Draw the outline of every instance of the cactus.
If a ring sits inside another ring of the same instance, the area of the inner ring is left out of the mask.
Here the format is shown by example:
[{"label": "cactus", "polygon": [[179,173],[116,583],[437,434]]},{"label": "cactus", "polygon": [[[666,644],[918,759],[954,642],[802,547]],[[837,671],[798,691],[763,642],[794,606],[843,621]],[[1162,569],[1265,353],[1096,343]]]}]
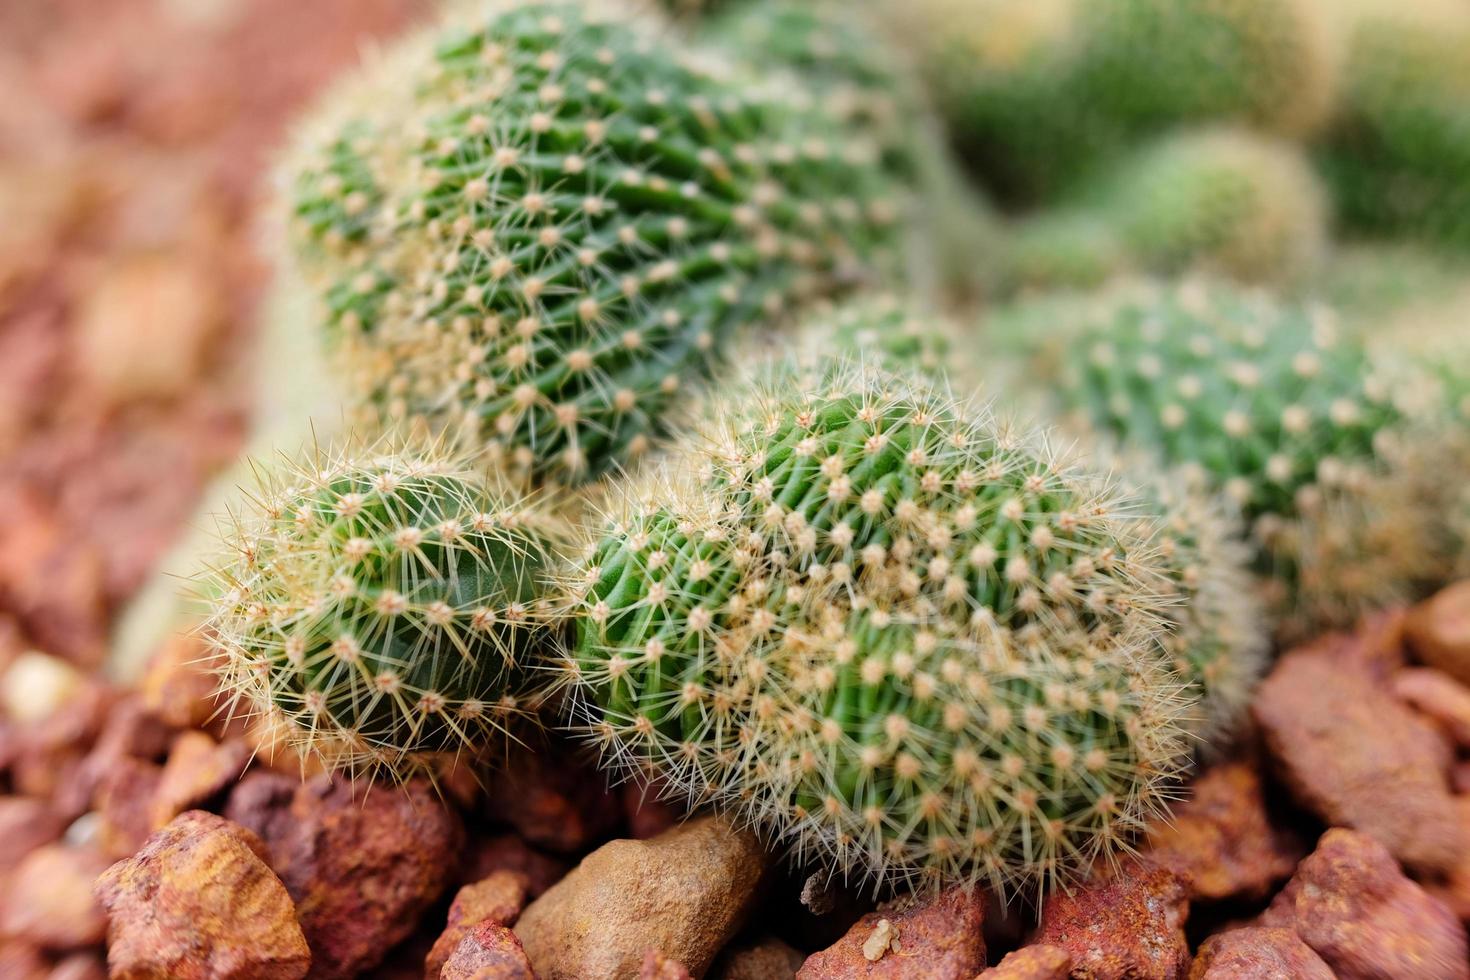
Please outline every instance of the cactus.
[{"label": "cactus", "polygon": [[1072,322],[1058,321],[1048,333],[1030,338],[1029,376],[1049,388],[1076,431],[1105,434],[1128,446],[1150,451],[1214,486],[1240,507],[1249,524],[1257,571],[1266,577],[1277,611],[1291,614],[1282,627],[1291,632],[1319,625],[1341,625],[1371,606],[1411,597],[1442,579],[1459,542],[1445,529],[1444,487],[1462,482],[1445,476],[1463,466],[1463,441],[1447,417],[1446,386],[1421,369],[1398,368],[1354,339],[1340,337],[1326,308],[1278,305],[1264,296],[1196,282],[1077,312]]},{"label": "cactus", "polygon": [[1317,269],[1325,253],[1328,234],[1326,196],[1304,155],[1296,147],[1241,130],[1207,128],[1181,131],[1144,146],[1103,182],[1100,205],[1142,268],[1171,274],[1191,267],[1249,282],[1298,283]]},{"label": "cactus", "polygon": [[[952,323],[941,316],[926,313],[913,301],[889,293],[866,294],[808,315],[796,333],[794,345],[803,363],[814,364],[836,356],[897,373],[917,372],[936,379],[947,378],[952,368],[960,368],[959,382],[971,379],[951,357],[960,340]],[[788,348],[793,344],[781,337],[775,343]]]},{"label": "cactus", "polygon": [[220,655],[220,688],[233,709],[282,730],[287,745],[333,769],[405,776],[430,768],[441,754],[481,756],[505,744],[498,739],[538,706],[541,695],[535,667],[546,654],[553,618],[548,599],[566,537],[542,505],[502,489],[443,453],[361,448],[339,457],[315,456],[270,473],[225,532],[227,551],[205,584],[213,606],[205,630]]},{"label": "cactus", "polygon": [[1371,233],[1405,235],[1466,247],[1470,245],[1470,95],[1470,8],[1453,0],[1421,0],[1412,4],[1383,0],[1353,0],[1343,6],[1349,37],[1342,110],[1319,156],[1345,225]]},{"label": "cactus", "polygon": [[906,194],[884,171],[881,148],[799,91],[789,95],[686,44],[651,19],[607,5],[526,1],[495,10],[466,29],[444,30],[383,63],[393,76],[357,81],[358,89],[409,89],[414,99],[378,115],[355,100],[356,115],[333,108],[333,127],[296,168],[296,239],[302,265],[314,270],[353,385],[369,415],[459,435],[502,467],[547,484],[577,484],[597,477],[646,449],[680,389],[703,377],[735,331],[868,275],[893,248]]},{"label": "cactus", "polygon": [[824,363],[805,371],[776,368],[749,390],[732,390],[691,442],[643,496],[634,491],[575,580],[576,640],[566,668],[580,725],[610,764],[635,777],[652,770],[677,798],[727,808],[835,873],[884,885],[987,880],[999,888],[1045,888],[1116,851],[1162,805],[1172,779],[1187,762],[1186,721],[1195,697],[1169,669],[1160,645],[1169,600],[1154,541],[1120,493],[1053,455],[1036,437],[970,410],[915,378]]},{"label": "cactus", "polygon": [[1117,228],[1109,218],[1082,208],[1048,210],[1015,222],[1006,245],[1001,287],[1007,293],[1052,289],[1083,289],[1095,287],[1126,271],[1134,261]]}]

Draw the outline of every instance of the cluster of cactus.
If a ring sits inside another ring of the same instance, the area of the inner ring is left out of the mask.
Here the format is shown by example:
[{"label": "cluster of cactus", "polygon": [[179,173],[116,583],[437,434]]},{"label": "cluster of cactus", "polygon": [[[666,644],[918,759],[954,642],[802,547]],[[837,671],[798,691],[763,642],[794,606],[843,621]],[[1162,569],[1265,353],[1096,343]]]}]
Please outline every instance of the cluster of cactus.
[{"label": "cluster of cactus", "polygon": [[1470,245],[1470,83],[1470,8],[1451,0],[1421,0],[1412,4],[1383,0],[1353,0],[1343,6],[1349,32],[1341,112],[1319,157],[1347,224],[1364,231],[1402,233],[1463,246]]},{"label": "cluster of cactus", "polygon": [[1009,287],[1091,287],[1127,268],[1169,274],[1195,269],[1244,281],[1294,285],[1318,269],[1327,250],[1328,206],[1325,193],[1301,149],[1246,130],[1208,127],[1173,132],[1141,147],[1073,192],[1074,203],[1020,221],[1008,262]]},{"label": "cluster of cactus", "polygon": [[1181,124],[1223,121],[1249,124],[1271,132],[1296,135],[1319,128],[1331,111],[1337,84],[1337,45],[1326,14],[1314,0],[1012,0],[921,0],[917,4],[890,3],[897,30],[919,51],[919,61],[933,69],[930,81],[959,139],[998,188],[1014,197],[1033,200],[1054,195],[1142,138]]},{"label": "cluster of cactus", "polygon": [[906,204],[904,188],[885,169],[882,145],[824,104],[658,35],[670,28],[611,9],[576,3],[522,2],[384,65],[392,77],[356,81],[358,88],[400,87],[415,94],[395,112],[346,116],[335,134],[322,138],[297,167],[295,211],[301,262],[316,283],[355,392],[369,416],[454,435],[539,483],[574,484],[598,477],[648,447],[676,391],[701,377],[738,329],[867,276],[891,247]]},{"label": "cluster of cactus", "polygon": [[1223,493],[1246,517],[1258,564],[1279,610],[1290,610],[1292,630],[1341,623],[1372,605],[1412,596],[1424,584],[1441,580],[1459,547],[1444,525],[1450,510],[1443,497],[1459,481],[1446,475],[1464,464],[1463,439],[1456,437],[1446,385],[1426,370],[1395,366],[1355,338],[1339,335],[1331,311],[1319,306],[1283,305],[1261,294],[1194,282],[1076,308],[1047,331],[1016,341],[1029,349],[1029,370],[1049,385],[1066,420],[1078,431],[1105,436],[1152,453]]},{"label": "cluster of cactus", "polygon": [[222,689],[233,709],[281,734],[288,746],[333,768],[400,775],[427,770],[442,756],[482,756],[504,745],[502,737],[538,708],[545,687],[536,670],[553,638],[552,600],[557,566],[567,548],[567,536],[543,505],[501,487],[454,456],[366,446],[339,457],[313,456],[271,473],[226,530],[227,547],[209,579],[214,611],[206,627],[223,654]]},{"label": "cluster of cactus", "polygon": [[1172,583],[1153,528],[1105,481],[1058,458],[1032,434],[973,411],[919,379],[826,362],[805,370],[777,369],[749,388],[731,389],[682,457],[628,501],[577,575],[576,638],[566,667],[585,728],[610,765],[636,777],[654,770],[672,794],[727,808],[842,874],[885,882],[985,879],[1002,888],[1050,884],[1109,855],[1163,803],[1171,779],[1187,763],[1194,692],[1171,668],[1164,648]]}]

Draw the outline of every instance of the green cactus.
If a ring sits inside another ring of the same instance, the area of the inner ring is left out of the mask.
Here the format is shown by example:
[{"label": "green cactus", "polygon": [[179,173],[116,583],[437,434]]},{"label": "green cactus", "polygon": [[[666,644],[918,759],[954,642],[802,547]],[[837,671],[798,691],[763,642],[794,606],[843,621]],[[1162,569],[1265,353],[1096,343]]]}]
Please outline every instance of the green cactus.
[{"label": "green cactus", "polygon": [[1362,231],[1406,235],[1465,247],[1470,246],[1470,76],[1470,9],[1455,0],[1424,0],[1401,4],[1390,0],[1351,0],[1343,9],[1350,27],[1342,109],[1318,157],[1336,197],[1344,223]]},{"label": "green cactus", "polygon": [[1129,269],[1134,260],[1114,223],[1107,217],[1082,208],[1046,210],[1016,222],[1006,243],[1001,287],[1005,293],[1058,289],[1085,289],[1098,286]]},{"label": "green cactus", "polygon": [[[859,296],[827,309],[808,315],[794,338],[799,357],[812,364],[836,356],[897,373],[918,372],[937,379],[948,377],[952,369],[961,368],[957,383],[971,378],[951,356],[960,339],[953,324],[941,316],[923,312],[915,302],[886,292]],[[786,338],[776,338],[775,343],[784,347],[791,346]]]},{"label": "green cactus", "polygon": [[726,394],[727,414],[713,413],[688,450],[642,495],[635,492],[576,578],[576,641],[567,669],[580,724],[612,765],[633,776],[653,770],[676,797],[727,808],[835,873],[885,884],[987,880],[1000,888],[1045,888],[1112,854],[1164,803],[1171,780],[1187,762],[1186,721],[1195,699],[1159,649],[1170,600],[1156,545],[1126,501],[1094,476],[1058,459],[1033,436],[968,409],[917,379],[824,364],[806,370],[776,369],[753,388]]},{"label": "green cactus", "polygon": [[1048,386],[1076,432],[1104,433],[1126,446],[1150,451],[1218,489],[1240,507],[1248,522],[1258,570],[1266,578],[1287,631],[1342,624],[1369,607],[1411,597],[1441,579],[1458,542],[1444,529],[1443,487],[1461,482],[1445,475],[1461,466],[1463,443],[1446,417],[1446,387],[1425,371],[1397,367],[1352,338],[1340,337],[1326,308],[1278,305],[1264,296],[1197,282],[1076,310],[1072,318],[1054,320],[1051,330],[1014,342],[1032,351],[1026,372],[1034,384]]},{"label": "green cactus", "polygon": [[1326,252],[1328,229],[1326,196],[1303,153],[1296,147],[1241,130],[1207,128],[1181,131],[1142,147],[1102,181],[1098,204],[1141,267],[1164,274],[1196,269],[1249,282],[1300,283],[1318,268]]},{"label": "green cactus", "polygon": [[499,739],[518,719],[529,718],[541,699],[535,666],[546,654],[554,618],[548,602],[566,536],[541,505],[489,484],[453,457],[385,449],[363,449],[341,459],[316,456],[269,474],[225,532],[227,551],[205,584],[213,606],[205,630],[221,656],[220,688],[233,710],[282,728],[287,745],[334,768],[408,776],[445,754],[480,756],[506,743]]},{"label": "green cactus", "polygon": [[[379,115],[369,107],[348,119],[297,167],[296,226],[302,264],[315,268],[353,385],[371,418],[399,420],[462,437],[501,466],[548,484],[574,484],[598,477],[648,447],[680,389],[701,378],[735,331],[864,277],[891,258],[907,203],[903,189],[884,172],[881,147],[800,91],[769,83],[688,45],[648,18],[573,3],[528,1],[493,12],[465,29],[437,31],[433,43],[407,42],[410,55],[387,59],[393,83],[415,96]],[[359,87],[393,87],[377,76]]]}]

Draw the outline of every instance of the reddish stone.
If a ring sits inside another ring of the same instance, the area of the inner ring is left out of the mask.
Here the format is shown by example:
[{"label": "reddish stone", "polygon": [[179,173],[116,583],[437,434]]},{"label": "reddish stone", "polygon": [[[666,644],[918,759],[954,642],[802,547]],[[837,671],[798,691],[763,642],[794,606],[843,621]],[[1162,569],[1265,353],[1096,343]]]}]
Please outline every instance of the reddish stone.
[{"label": "reddish stone", "polygon": [[1470,579],[1444,589],[1412,610],[1405,625],[1405,635],[1411,651],[1418,661],[1442,671],[1464,684],[1470,685]]},{"label": "reddish stone", "polygon": [[1068,891],[1057,892],[1046,900],[1033,942],[1059,947],[1072,955],[1074,975],[1096,980],[1133,980],[1138,977],[1171,980],[1185,976],[1190,953],[1183,929],[1189,912],[1188,881],[1171,869],[1144,862],[1128,862],[1114,874],[1080,883]]},{"label": "reddish stone", "polygon": [[513,926],[528,899],[526,877],[516,872],[499,870],[480,882],[461,887],[448,912],[446,928],[435,943],[425,959],[425,977],[436,977],[445,963],[463,939],[475,926],[487,921],[504,926]]},{"label": "reddish stone", "polygon": [[927,898],[910,897],[884,906],[862,917],[838,943],[809,957],[796,975],[801,980],[846,980],[850,978],[931,978],[935,980],[969,980],[985,966],[985,949],[982,931],[985,902],[980,890],[954,887]]},{"label": "reddish stone", "polygon": [[1335,980],[1336,976],[1321,958],[1293,932],[1287,929],[1248,927],[1213,935],[1201,945],[1189,973],[1189,980],[1236,980],[1255,977],[1263,978],[1278,977],[1284,980]]},{"label": "reddish stone", "polygon": [[976,980],[1066,980],[1070,976],[1072,957],[1067,951],[1057,947],[1044,945],[1029,945],[1010,953],[998,965],[980,973]]},{"label": "reddish stone", "polygon": [[1333,828],[1323,835],[1315,851],[1300,863],[1299,870],[1262,916],[1260,925],[1294,930],[1342,980],[1378,980],[1411,976],[1417,980],[1464,980],[1470,976],[1466,932],[1450,911],[1404,875],[1386,848],[1370,836],[1350,830]]},{"label": "reddish stone", "polygon": [[1391,679],[1392,690],[1395,695],[1438,725],[1462,749],[1470,749],[1470,689],[1444,673],[1432,668],[1406,668],[1397,672]]},{"label": "reddish stone", "polygon": [[154,829],[161,828],[185,810],[202,806],[222,793],[238,779],[250,760],[250,748],[239,739],[217,744],[209,735],[196,731],[187,731],[178,737],[163,769],[151,803],[151,824]]},{"label": "reddish stone", "polygon": [[1266,896],[1277,882],[1288,878],[1308,849],[1295,833],[1272,826],[1267,815],[1262,782],[1254,764],[1238,760],[1209,767],[1193,781],[1190,799],[1176,806],[1170,820],[1157,822],[1148,829],[1149,857],[1188,876],[1191,898],[1213,900],[1229,898],[1257,899]]},{"label": "reddish stone", "polygon": [[93,882],[108,866],[108,860],[94,851],[48,844],[33,851],[20,862],[9,876],[0,903],[0,933],[45,949],[66,951],[99,944],[105,935],[106,921],[92,893]]},{"label": "reddish stone", "polygon": [[645,954],[638,976],[640,980],[692,980],[691,974],[682,964],[656,949],[649,949]]},{"label": "reddish stone", "polygon": [[503,769],[494,773],[488,783],[487,811],[493,818],[511,825],[528,843],[561,853],[578,853],[614,835],[622,817],[619,800],[605,790],[606,777],[584,765],[571,749],[556,744],[536,753],[516,753]]},{"label": "reddish stone", "polygon": [[134,854],[152,832],[152,802],[162,775],[162,766],[129,757],[124,757],[116,761],[103,777],[98,793],[98,811],[100,815],[98,838],[101,848],[111,858],[120,859]]},{"label": "reddish stone", "polygon": [[45,800],[16,796],[0,796],[0,875],[15,866],[30,852],[59,838],[66,826]]},{"label": "reddish stone", "polygon": [[1443,738],[1416,713],[1391,696],[1370,675],[1321,653],[1299,652],[1286,655],[1259,688],[1252,709],[1267,748],[1296,799],[1331,825],[1352,827],[1373,835],[1404,863],[1422,871],[1444,873],[1455,866],[1466,844],[1445,779],[1449,761]]},{"label": "reddish stone", "polygon": [[803,954],[783,941],[772,937],[767,937],[755,942],[733,944],[724,950],[711,974],[717,980],[793,980],[805,959]]},{"label": "reddish stone", "polygon": [[441,976],[445,980],[537,980],[518,938],[510,929],[492,922],[483,922],[466,935],[444,965]]},{"label": "reddish stone", "polygon": [[572,867],[567,861],[541,853],[530,847],[514,833],[475,839],[470,846],[468,859],[465,864],[463,881],[471,882],[488,877],[497,870],[508,870],[522,874],[527,878],[529,898],[535,899],[563,878]]},{"label": "reddish stone", "polygon": [[217,679],[213,671],[215,659],[210,646],[198,634],[181,632],[171,635],[150,662],[141,684],[141,695],[144,706],[174,728],[203,728],[220,710],[215,697]]},{"label": "reddish stone", "polygon": [[422,779],[398,787],[357,785],[320,777],[297,787],[285,816],[264,823],[271,864],[296,902],[299,921],[313,952],[312,976],[326,978],[351,977],[378,964],[390,949],[413,932],[423,912],[436,901],[450,883],[462,836],[459,818]]},{"label": "reddish stone", "polygon": [[668,830],[679,822],[679,813],[674,806],[658,798],[657,790],[653,786],[639,783],[627,783],[621,789],[621,797],[624,814],[630,836],[636,839],[648,839]]},{"label": "reddish stone", "polygon": [[108,973],[105,960],[99,955],[88,953],[75,953],[59,961],[47,976],[47,980],[108,980]]},{"label": "reddish stone", "polygon": [[286,833],[289,822],[289,811],[297,790],[301,785],[300,781],[270,770],[254,769],[245,774],[232,789],[223,813],[226,818],[250,830],[266,841],[277,839]]},{"label": "reddish stone", "polygon": [[254,834],[213,814],[190,810],[153,835],[138,854],[111,867],[96,882],[96,893],[109,913],[108,956],[112,977],[127,980],[298,980],[306,975],[312,958],[285,887],[263,862],[263,844]]},{"label": "reddish stone", "polygon": [[0,976],[8,980],[49,980],[49,964],[38,949],[25,943],[0,939]]}]

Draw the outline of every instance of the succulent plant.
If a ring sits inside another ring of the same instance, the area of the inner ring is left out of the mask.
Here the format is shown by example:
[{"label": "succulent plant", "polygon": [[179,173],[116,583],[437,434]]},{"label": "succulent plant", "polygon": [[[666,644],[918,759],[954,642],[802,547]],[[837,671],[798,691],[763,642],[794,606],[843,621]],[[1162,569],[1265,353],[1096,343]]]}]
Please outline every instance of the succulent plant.
[{"label": "succulent plant", "polygon": [[1001,888],[1043,888],[1115,852],[1162,805],[1188,754],[1186,719],[1196,699],[1160,647],[1170,600],[1155,541],[1124,497],[1093,475],[1059,460],[1035,437],[961,405],[917,378],[826,363],[807,369],[775,368],[751,388],[735,390],[643,496],[633,491],[576,580],[576,639],[567,666],[579,723],[610,764],[633,776],[654,772],[673,796],[727,808],[835,873],[885,884],[987,880]]},{"label": "succulent plant", "polygon": [[785,90],[693,47],[647,16],[610,5],[526,1],[493,9],[465,28],[441,30],[354,83],[358,90],[404,89],[414,94],[378,113],[359,96],[331,109],[333,125],[296,167],[296,237],[302,265],[314,271],[355,388],[370,415],[454,433],[504,467],[553,485],[583,483],[636,456],[658,432],[677,391],[702,377],[737,330],[863,278],[892,253],[907,203],[904,189],[884,171],[881,147],[801,91]]},{"label": "succulent plant", "polygon": [[1279,305],[1263,295],[1195,282],[1179,288],[1151,290],[1057,319],[1049,331],[1018,342],[1032,351],[1027,372],[1034,383],[1050,389],[1075,431],[1111,436],[1124,446],[1151,452],[1219,490],[1240,507],[1249,524],[1257,570],[1269,581],[1287,631],[1343,623],[1366,608],[1411,596],[1440,579],[1458,543],[1445,528],[1447,486],[1462,482],[1445,475],[1464,466],[1464,441],[1447,415],[1446,385],[1421,368],[1397,367],[1353,338],[1339,336],[1331,313],[1323,307]]},{"label": "succulent plant", "polygon": [[1470,8],[1453,0],[1421,0],[1415,3],[1397,3],[1390,0],[1353,0],[1342,5],[1349,36],[1342,107],[1318,158],[1336,197],[1344,224],[1373,233],[1404,234],[1470,247],[1470,94]]},{"label": "succulent plant", "polygon": [[[942,316],[925,311],[915,300],[890,293],[871,293],[857,296],[807,315],[796,332],[794,340],[785,337],[773,338],[774,345],[789,351],[793,346],[803,363],[814,364],[837,357],[902,374],[916,372],[937,380],[946,379],[952,367],[959,369],[958,381],[970,381],[970,375],[950,357],[960,339],[952,323]],[[767,355],[780,355],[780,351],[766,351]]]},{"label": "succulent plant", "polygon": [[1027,292],[1032,290],[1081,289],[1093,288],[1126,271],[1134,261],[1114,221],[1108,216],[1083,208],[1047,209],[1013,224],[1003,254],[1002,290],[1007,293]]},{"label": "succulent plant", "polygon": [[236,710],[281,732],[287,745],[334,768],[404,776],[427,768],[442,755],[482,756],[498,746],[517,720],[530,717],[542,695],[536,667],[546,656],[554,617],[549,602],[566,539],[559,523],[539,503],[498,488],[451,456],[379,447],[337,457],[317,455],[270,472],[224,531],[228,550],[206,582],[213,608],[205,629],[219,653],[221,692]]},{"label": "succulent plant", "polygon": [[1121,163],[1102,183],[1100,206],[1142,268],[1163,274],[1194,268],[1245,281],[1297,283],[1316,270],[1326,252],[1328,209],[1325,193],[1304,154],[1294,146],[1242,130],[1209,128],[1181,131],[1144,146]]}]

